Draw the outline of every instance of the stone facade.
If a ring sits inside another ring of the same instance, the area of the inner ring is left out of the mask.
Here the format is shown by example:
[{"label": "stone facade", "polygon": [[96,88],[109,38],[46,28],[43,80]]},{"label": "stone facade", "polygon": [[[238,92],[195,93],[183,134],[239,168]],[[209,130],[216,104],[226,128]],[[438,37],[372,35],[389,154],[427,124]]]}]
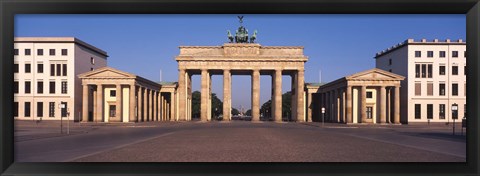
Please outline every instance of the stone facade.
[{"label": "stone facade", "polygon": [[178,63],[179,74],[178,89],[178,114],[179,120],[188,120],[192,118],[190,113],[191,107],[191,76],[196,74],[201,76],[201,121],[209,121],[211,117],[211,75],[217,74],[224,76],[224,81],[223,120],[231,120],[231,75],[252,75],[252,121],[260,121],[260,75],[271,75],[273,92],[272,99],[272,117],[277,121],[281,121],[282,89],[282,75],[288,75],[292,76],[292,85],[295,85],[292,93],[295,98],[294,120],[301,122],[306,121],[304,102],[304,64],[308,59],[303,53],[303,47],[289,46],[261,46],[260,44],[248,43],[227,43],[222,46],[181,46],[179,55],[175,58]]}]

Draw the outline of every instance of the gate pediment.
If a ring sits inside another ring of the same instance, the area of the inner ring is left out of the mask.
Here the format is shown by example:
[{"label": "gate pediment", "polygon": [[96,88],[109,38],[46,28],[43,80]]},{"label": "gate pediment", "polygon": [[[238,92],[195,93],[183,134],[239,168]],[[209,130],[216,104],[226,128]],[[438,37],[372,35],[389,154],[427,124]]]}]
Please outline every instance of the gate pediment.
[{"label": "gate pediment", "polygon": [[137,76],[126,72],[125,72],[109,67],[103,67],[98,69],[84,73],[79,75],[79,78],[134,78]]},{"label": "gate pediment", "polygon": [[389,72],[377,68],[373,68],[375,69],[372,69],[354,74],[346,77],[347,80],[403,80],[404,78],[403,76]]}]

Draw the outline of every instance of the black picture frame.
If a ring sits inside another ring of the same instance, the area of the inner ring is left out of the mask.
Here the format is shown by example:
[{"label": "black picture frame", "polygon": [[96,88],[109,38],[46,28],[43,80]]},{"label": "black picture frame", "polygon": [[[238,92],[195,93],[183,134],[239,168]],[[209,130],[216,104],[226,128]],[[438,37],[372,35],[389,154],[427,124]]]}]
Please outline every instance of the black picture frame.
[{"label": "black picture frame", "polygon": [[[480,58],[478,50],[480,43],[480,5],[477,0],[368,0],[247,0],[242,2],[231,0],[177,0],[116,0],[47,0],[42,1],[20,0],[1,0],[0,4],[1,48],[0,46],[1,59],[0,80],[2,84],[0,95],[0,110],[1,114],[0,127],[2,131],[0,137],[0,172],[4,175],[171,175],[302,175],[333,175],[337,174],[358,175],[386,174],[393,175],[418,174],[423,175],[478,175],[479,171],[478,118],[479,83],[479,62]],[[153,14],[151,13],[168,14],[219,14],[266,14],[276,14],[280,13],[295,14],[325,13],[330,14],[465,14],[467,25],[467,94],[467,111],[470,117],[467,126],[467,163],[461,163],[15,163],[13,138],[14,126],[13,114],[13,48],[14,18],[15,14]]]}]

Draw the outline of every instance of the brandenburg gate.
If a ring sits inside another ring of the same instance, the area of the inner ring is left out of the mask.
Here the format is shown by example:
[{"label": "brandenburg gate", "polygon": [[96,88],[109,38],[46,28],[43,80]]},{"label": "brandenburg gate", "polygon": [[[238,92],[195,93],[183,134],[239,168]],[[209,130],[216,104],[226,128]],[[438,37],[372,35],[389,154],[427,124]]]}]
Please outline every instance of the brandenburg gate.
[{"label": "brandenburg gate", "polygon": [[179,105],[179,120],[189,120],[181,118],[191,118],[191,102],[192,98],[191,85],[191,79],[192,75],[201,75],[201,120],[204,121],[210,120],[211,114],[211,75],[223,75],[223,120],[230,120],[231,100],[231,80],[232,75],[251,75],[251,79],[252,121],[260,121],[260,75],[272,75],[272,117],[277,121],[282,121],[282,75],[292,75],[292,108],[293,120],[302,122],[305,121],[304,98],[304,64],[308,59],[303,53],[303,47],[291,46],[262,46],[256,43],[227,43],[222,46],[180,46],[180,54],[175,58],[178,63],[179,77],[178,83]]}]

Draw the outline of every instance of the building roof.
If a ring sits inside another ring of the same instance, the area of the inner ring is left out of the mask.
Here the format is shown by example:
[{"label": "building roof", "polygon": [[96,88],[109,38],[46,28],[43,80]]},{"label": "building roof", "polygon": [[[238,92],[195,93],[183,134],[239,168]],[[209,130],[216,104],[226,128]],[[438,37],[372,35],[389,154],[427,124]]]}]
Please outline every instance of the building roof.
[{"label": "building roof", "polygon": [[[104,67],[83,73],[78,75],[79,78],[88,78],[94,75],[96,76],[93,78],[130,78],[145,82],[152,85],[160,87],[160,84],[157,83],[147,79],[128,72],[122,71],[119,70],[111,67]],[[106,74],[101,74],[101,73],[105,73]]]},{"label": "building roof", "polygon": [[74,43],[87,48],[97,53],[106,57],[108,57],[107,52],[85,42],[74,37],[15,37],[14,39],[14,43]]},{"label": "building roof", "polygon": [[329,86],[342,82],[346,81],[359,80],[392,80],[401,81],[405,79],[405,77],[397,74],[393,73],[377,68],[372,68],[374,69],[371,69],[349,75],[338,79],[323,85],[321,87]]},{"label": "building roof", "polygon": [[437,39],[431,40],[433,41],[428,41],[425,39],[419,40],[421,41],[416,41],[413,39],[408,39],[406,40],[388,48],[379,52],[377,52],[374,58],[376,59],[391,52],[408,45],[466,45],[466,41],[465,43],[462,39],[455,40],[457,41],[452,41],[449,39],[443,40],[445,41],[440,41]]}]

